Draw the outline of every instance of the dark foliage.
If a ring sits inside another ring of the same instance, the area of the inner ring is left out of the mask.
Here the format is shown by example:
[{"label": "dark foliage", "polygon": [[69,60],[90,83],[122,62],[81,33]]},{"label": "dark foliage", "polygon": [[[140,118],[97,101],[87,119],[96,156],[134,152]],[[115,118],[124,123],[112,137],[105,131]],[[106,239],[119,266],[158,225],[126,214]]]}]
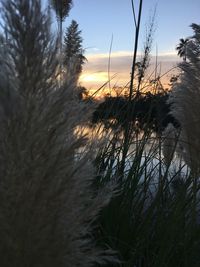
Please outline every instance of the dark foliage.
[{"label": "dark foliage", "polygon": [[64,41],[65,48],[64,51],[65,55],[64,56],[64,64],[69,67],[69,63],[70,65],[74,60],[76,72],[79,75],[82,70],[82,65],[85,63],[86,59],[83,55],[82,41],[83,41],[82,37],[81,36],[81,30],[78,29],[78,23],[74,20],[73,19],[70,25],[67,29],[65,34]]},{"label": "dark foliage", "polygon": [[59,20],[64,21],[65,17],[69,15],[68,14],[71,8],[73,3],[72,4],[72,0],[52,0],[51,2],[54,9],[56,13],[56,15]]},{"label": "dark foliage", "polygon": [[92,123],[102,122],[107,123],[111,119],[115,119],[120,126],[124,127],[127,122],[136,122],[139,129],[150,128],[157,132],[161,131],[169,124],[167,123],[172,123],[176,128],[179,127],[179,123],[176,120],[170,113],[170,106],[167,102],[169,95],[160,93],[155,95],[148,93],[148,94],[134,98],[131,102],[127,99],[122,97],[107,97],[104,102],[99,105],[93,114]]}]

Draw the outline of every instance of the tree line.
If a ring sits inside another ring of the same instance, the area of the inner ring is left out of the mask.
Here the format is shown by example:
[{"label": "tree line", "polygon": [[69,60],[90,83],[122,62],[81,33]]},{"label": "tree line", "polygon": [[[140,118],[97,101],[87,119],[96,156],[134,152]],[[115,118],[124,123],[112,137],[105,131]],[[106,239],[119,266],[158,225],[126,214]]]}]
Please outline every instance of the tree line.
[{"label": "tree line", "polygon": [[[171,105],[168,101],[169,97],[169,93],[160,93],[156,94],[148,93],[146,94],[141,94],[130,101],[127,98],[118,96],[119,97],[106,97],[104,102],[100,103],[96,110],[95,110],[93,114],[92,121],[94,123],[102,122],[106,125],[112,126],[114,122],[109,123],[113,118],[118,126],[125,127],[127,123],[135,123],[140,131],[141,130],[148,128],[153,130],[157,132],[162,132],[170,122],[177,128],[180,126],[178,122],[171,113]],[[128,117],[128,122],[126,121]]]}]

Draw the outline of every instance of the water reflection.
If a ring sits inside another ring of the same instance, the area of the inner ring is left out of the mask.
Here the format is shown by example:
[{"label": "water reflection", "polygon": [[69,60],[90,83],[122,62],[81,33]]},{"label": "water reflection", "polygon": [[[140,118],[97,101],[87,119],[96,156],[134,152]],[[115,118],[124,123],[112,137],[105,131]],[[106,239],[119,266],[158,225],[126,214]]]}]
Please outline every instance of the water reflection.
[{"label": "water reflection", "polygon": [[[170,164],[166,164],[163,153],[163,148],[164,140],[162,136],[152,131],[146,132],[137,130],[137,125],[134,125],[132,133],[130,136],[129,145],[128,151],[126,157],[125,170],[124,168],[125,173],[129,171],[132,167],[135,161],[139,159],[140,163],[140,168],[144,168],[144,173],[150,173],[152,177],[155,177],[155,182],[160,175],[165,176],[167,171],[168,178],[176,176],[184,177],[188,175],[189,171],[188,167],[185,163],[180,155],[174,150],[173,157],[170,162]],[[77,135],[87,136],[88,140],[89,146],[92,145],[93,151],[98,155],[99,151],[104,149],[108,151],[103,155],[108,157],[103,160],[107,161],[107,166],[109,166],[108,161],[113,160],[112,164],[113,172],[115,172],[119,164],[122,159],[123,148],[124,144],[124,129],[117,126],[115,120],[109,120],[106,125],[102,123],[94,124],[86,124],[77,127],[75,131]],[[83,151],[88,148],[88,146],[82,147],[79,151],[80,154],[85,152]]]}]

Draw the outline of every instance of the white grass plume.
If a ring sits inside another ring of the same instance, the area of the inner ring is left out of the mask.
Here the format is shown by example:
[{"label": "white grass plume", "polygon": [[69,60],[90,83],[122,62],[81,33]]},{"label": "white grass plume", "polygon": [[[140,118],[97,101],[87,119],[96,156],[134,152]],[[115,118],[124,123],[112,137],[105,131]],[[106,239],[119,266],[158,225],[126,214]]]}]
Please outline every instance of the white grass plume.
[{"label": "white grass plume", "polygon": [[198,173],[200,172],[200,103],[200,38],[200,26],[193,23],[192,27],[194,31],[194,37],[188,42],[187,47],[187,61],[180,64],[181,71],[180,80],[173,88],[170,100],[172,104],[172,112],[175,117],[181,124],[181,128],[180,143],[183,148],[182,152],[185,162],[189,165],[193,172]]},{"label": "white grass plume", "polygon": [[74,161],[74,154],[76,149],[85,144],[85,138],[74,136],[73,132],[81,113],[79,106],[73,96],[74,85],[73,80],[66,80],[62,87],[58,89],[55,79],[57,63],[55,60],[56,56],[56,45],[51,38],[49,17],[41,9],[41,0],[3,0],[2,5],[2,15],[8,31],[9,47],[8,51],[10,60],[7,69],[1,64],[0,75],[0,111],[1,115],[0,124],[0,249],[1,258],[0,267],[46,267],[56,267],[93,266],[94,262],[102,262],[107,259],[108,252],[103,252],[95,247],[92,241],[91,227],[100,208],[107,203],[108,199],[103,193],[93,192],[91,188],[93,170],[89,154],[84,154],[78,161]]},{"label": "white grass plume", "polygon": [[169,123],[162,134],[163,141],[162,150],[164,158],[164,162],[166,166],[170,166],[171,163],[174,157],[175,149],[177,144],[178,138],[177,131],[171,123]]}]

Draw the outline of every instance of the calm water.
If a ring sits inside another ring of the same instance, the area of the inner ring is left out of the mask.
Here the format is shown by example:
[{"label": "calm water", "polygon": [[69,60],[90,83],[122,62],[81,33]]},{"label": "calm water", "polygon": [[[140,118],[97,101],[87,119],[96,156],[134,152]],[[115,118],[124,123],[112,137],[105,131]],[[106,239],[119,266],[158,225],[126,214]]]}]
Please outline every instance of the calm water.
[{"label": "calm water", "polygon": [[[128,171],[131,167],[135,159],[137,152],[142,150],[141,160],[140,163],[141,167],[145,165],[146,171],[152,175],[156,177],[161,174],[164,176],[167,170],[169,176],[180,175],[184,177],[188,174],[189,170],[186,165],[176,152],[169,167],[166,167],[163,156],[162,149],[163,144],[159,140],[155,133],[153,133],[146,139],[144,132],[140,132],[137,136],[133,134],[130,147],[126,158],[126,166],[125,171]],[[77,132],[82,135],[87,135],[89,141],[96,150],[97,151],[104,146],[106,146],[111,150],[111,146],[115,146],[116,153],[114,161],[113,168],[115,168],[122,156],[120,149],[123,143],[123,132],[117,129],[105,128],[103,124],[98,124],[92,127],[90,127],[85,125],[77,128]],[[85,149],[85,146],[79,152],[83,153]]]}]

